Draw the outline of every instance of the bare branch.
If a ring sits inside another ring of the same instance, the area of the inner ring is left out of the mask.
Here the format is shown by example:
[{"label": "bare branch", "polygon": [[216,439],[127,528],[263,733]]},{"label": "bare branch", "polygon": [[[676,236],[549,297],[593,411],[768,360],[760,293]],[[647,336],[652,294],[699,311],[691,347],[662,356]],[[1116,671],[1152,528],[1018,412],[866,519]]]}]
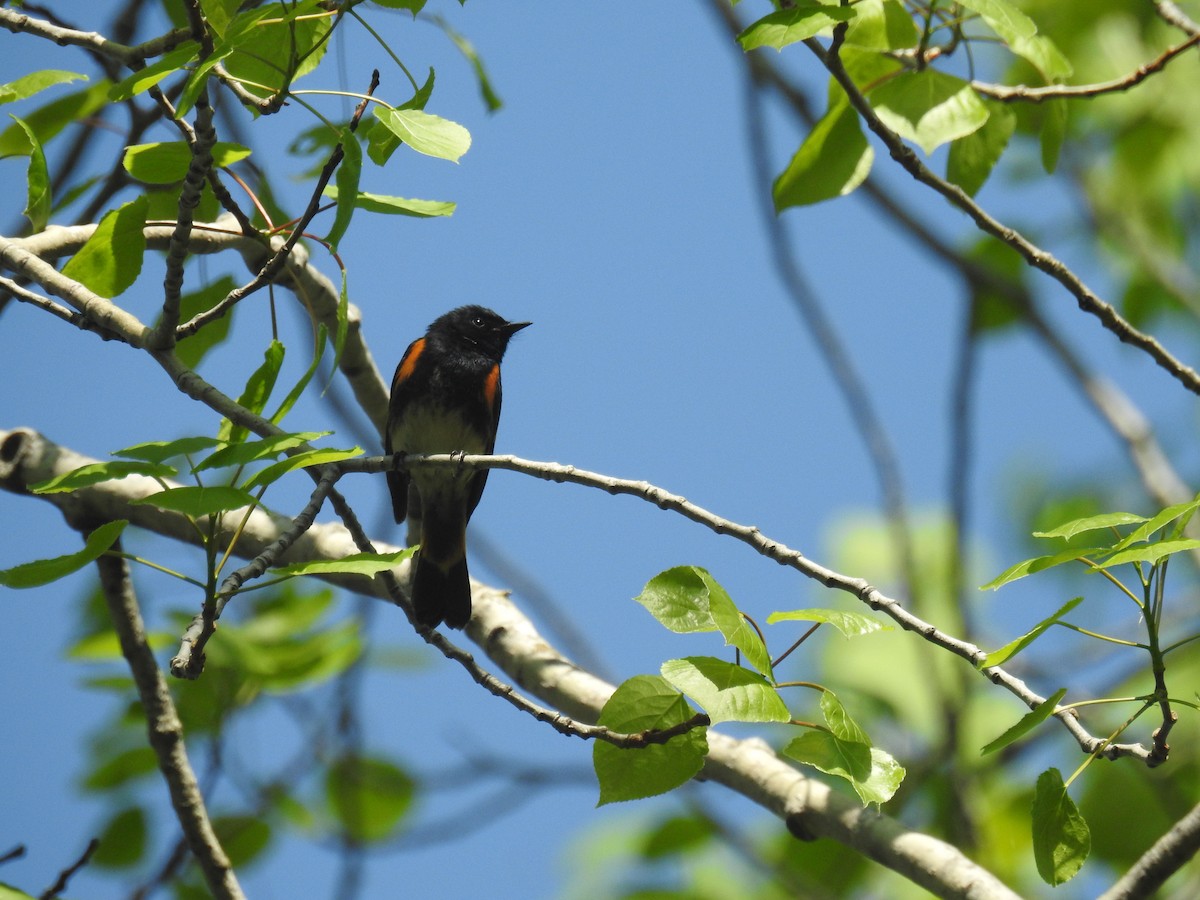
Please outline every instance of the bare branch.
[{"label": "bare branch", "polygon": [[125,558],[104,554],[97,561],[101,584],[119,642],[137,686],[147,721],[150,743],[158,758],[160,768],[167,783],[176,816],[213,895],[220,900],[242,900],[244,896],[234,872],[209,819],[204,800],[187,756],[182,726],[165,679],[147,642],[144,625]]}]

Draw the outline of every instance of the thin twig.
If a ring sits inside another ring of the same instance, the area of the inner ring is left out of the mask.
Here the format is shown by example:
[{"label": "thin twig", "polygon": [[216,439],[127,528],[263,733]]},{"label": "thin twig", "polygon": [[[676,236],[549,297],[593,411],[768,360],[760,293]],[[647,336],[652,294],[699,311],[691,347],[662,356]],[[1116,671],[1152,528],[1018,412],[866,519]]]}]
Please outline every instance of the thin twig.
[{"label": "thin twig", "polygon": [[1200,33],[1196,33],[1181,43],[1168,49],[1153,60],[1139,67],[1125,76],[1104,82],[1083,85],[1011,86],[972,81],[970,86],[978,93],[1003,102],[1026,101],[1036,103],[1057,99],[1085,98],[1126,91],[1142,82],[1150,76],[1164,69],[1170,61],[1200,43]]},{"label": "thin twig", "polygon": [[[805,557],[802,553],[764,535],[756,526],[744,525],[722,517],[646,481],[616,478],[557,463],[526,460],[510,455],[489,456],[483,455],[439,454],[401,456],[400,463],[405,468],[420,466],[453,466],[509,470],[557,483],[566,482],[599,489],[611,494],[635,496],[662,509],[679,514],[720,534],[736,538],[769,559],[791,568],[827,587],[849,593],[873,610],[885,613],[907,631],[914,632],[930,643],[971,663],[985,678],[1009,691],[1032,709],[1046,700],[1001,666],[983,667],[987,654],[982,648],[949,634],[905,609],[899,601],[886,595],[864,579],[844,575]],[[1055,714],[1087,754],[1097,753],[1110,760],[1129,755],[1153,767],[1156,763],[1142,744],[1111,744],[1090,734],[1070,711],[1061,708]],[[383,472],[398,464],[395,456],[362,457],[334,464],[347,472]]]},{"label": "thin twig", "polygon": [[54,900],[68,885],[71,878],[88,863],[93,853],[99,845],[99,839],[92,838],[81,855],[72,865],[60,872],[55,882],[48,888],[40,894],[38,900]]}]

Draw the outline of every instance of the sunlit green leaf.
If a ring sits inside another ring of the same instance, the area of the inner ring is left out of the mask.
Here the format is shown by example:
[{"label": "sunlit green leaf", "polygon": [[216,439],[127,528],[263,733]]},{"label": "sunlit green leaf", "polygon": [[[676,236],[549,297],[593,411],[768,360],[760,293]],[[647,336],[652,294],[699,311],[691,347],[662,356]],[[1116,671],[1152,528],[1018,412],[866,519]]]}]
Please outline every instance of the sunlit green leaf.
[{"label": "sunlit green leaf", "polygon": [[1106,552],[1110,548],[1094,547],[1092,548],[1071,548],[1055,554],[1029,559],[1011,566],[991,581],[981,586],[980,590],[995,589],[1029,575],[1073,561]]},{"label": "sunlit green leaf", "polygon": [[[211,350],[227,338],[237,308],[230,308],[221,316],[209,322],[193,334],[177,342],[175,352],[180,361],[188,368],[195,369],[207,354]],[[225,275],[197,291],[184,294],[180,299],[180,320],[185,323],[198,315],[211,309],[227,296],[236,286],[231,275]]]},{"label": "sunlit green leaf", "polygon": [[[601,740],[593,741],[593,762],[599,784],[599,805],[648,797],[664,793],[684,784],[700,772],[708,751],[706,728],[697,727],[662,744],[654,744],[639,748],[621,749]],[[664,680],[656,676],[639,675],[631,678],[618,687],[606,703],[598,720],[599,724],[621,733],[635,733],[669,728],[692,719],[694,712],[684,697]]]},{"label": "sunlit green leaf", "polygon": [[872,617],[861,613],[814,608],[772,613],[767,619],[767,624],[774,624],[786,621],[808,621],[829,624],[838,630],[844,637],[849,638],[881,631],[894,630],[892,625],[880,622]]},{"label": "sunlit green leaf", "polygon": [[179,473],[175,467],[159,463],[125,460],[116,460],[93,463],[83,466],[44,482],[29,486],[34,494],[48,494],[69,492],[111,480],[120,479],[134,474],[161,478],[171,477]]},{"label": "sunlit green leaf", "polygon": [[918,44],[920,36],[912,17],[899,0],[859,0],[853,7],[857,14],[850,22],[845,38],[845,44],[881,51],[905,50],[914,47]]},{"label": "sunlit green leaf", "polygon": [[24,130],[30,145],[30,159],[27,171],[27,201],[24,215],[29,219],[32,233],[40,232],[46,227],[52,207],[51,185],[46,158],[40,142],[32,128],[17,116],[10,117]]},{"label": "sunlit green leaf", "polygon": [[[60,98],[22,116],[22,120],[31,128],[44,147],[69,124],[83,120],[108,103],[107,93],[111,82],[103,78],[94,85]],[[12,156],[28,156],[32,149],[25,130],[14,123],[0,133],[0,158]]]},{"label": "sunlit green leaf", "polygon": [[1116,527],[1124,525],[1142,523],[1147,521],[1146,517],[1126,512],[1112,512],[1075,519],[1047,531],[1033,531],[1033,536],[1041,538],[1061,538],[1069,540],[1079,534],[1085,533],[1096,530],[1110,530]]},{"label": "sunlit green leaf", "polygon": [[198,486],[190,485],[172,488],[130,501],[134,505],[146,505],[181,513],[196,518],[250,506],[255,502],[253,496],[241,489],[223,485],[207,486]]},{"label": "sunlit green leaf", "polygon": [[413,149],[423,154],[456,162],[468,151],[472,137],[464,127],[450,120],[415,109],[377,109],[374,115],[402,141]]},{"label": "sunlit green leaf", "polygon": [[[137,180],[152,184],[171,184],[185,179],[193,158],[193,152],[187,143],[180,141],[132,145],[126,148],[122,163],[127,172]],[[218,168],[227,167],[251,155],[250,149],[234,143],[218,142],[212,148],[213,167]]]},{"label": "sunlit green leaf", "polygon": [[1181,529],[1200,505],[1200,497],[1167,507],[1149,519],[1142,519],[1142,524],[1131,532],[1112,549],[1122,550],[1135,543],[1147,540],[1156,532],[1170,524],[1177,523],[1176,528]]},{"label": "sunlit green leaf", "polygon": [[1091,850],[1090,832],[1085,821],[1067,792],[1060,773],[1055,767],[1041,773],[1037,781],[1033,805],[1032,830],[1035,860],[1039,874],[1048,885],[1057,886],[1074,877],[1082,866]]},{"label": "sunlit green leaf", "polygon": [[773,182],[772,193],[776,212],[790,207],[812,204],[850,193],[866,179],[873,162],[874,152],[863,135],[858,115],[843,94],[813,127],[785,169]]},{"label": "sunlit green leaf", "polygon": [[1052,715],[1056,708],[1067,692],[1067,688],[1061,688],[1048,698],[1022,717],[1019,721],[994,740],[990,742],[982,748],[981,755],[990,754],[1018,740]]},{"label": "sunlit green leaf", "polygon": [[77,552],[49,559],[44,559],[22,564],[0,571],[0,585],[11,588],[25,588],[42,586],[77,571],[92,562],[109,549],[120,536],[128,522],[124,520],[117,520],[100,525],[89,534],[84,547]]},{"label": "sunlit green leaf", "polygon": [[983,661],[978,664],[980,669],[1001,665],[1010,659],[1030,644],[1065,615],[1072,610],[1082,602],[1083,597],[1076,597],[1066,603],[1051,616],[1041,621],[1032,629],[1020,637],[998,649],[989,653]]},{"label": "sunlit green leaf", "polygon": [[111,455],[160,463],[173,458],[191,455],[223,443],[215,438],[204,436],[189,436],[169,441],[153,441],[130,446],[114,452]]},{"label": "sunlit green leaf", "polygon": [[266,459],[273,459],[285,451],[331,434],[331,432],[303,432],[273,435],[223,447],[215,451],[192,468],[193,473],[224,467],[242,466]]},{"label": "sunlit green leaf", "polygon": [[810,729],[792,740],[781,750],[784,755],[831,775],[853,781],[864,781],[871,776],[871,747],[867,744],[844,740],[824,730]]},{"label": "sunlit green leaf", "polygon": [[362,448],[357,446],[349,449],[323,448],[302,452],[265,467],[246,480],[243,486],[248,491],[260,486],[273,483],[285,474],[300,468],[322,465],[355,457],[363,453]]},{"label": "sunlit green leaf", "polygon": [[1155,542],[1127,548],[1100,562],[1100,568],[1108,568],[1119,565],[1135,562],[1155,563],[1167,556],[1200,548],[1200,540],[1194,539],[1181,539],[1177,540],[1162,540]]},{"label": "sunlit green leaf", "polygon": [[343,152],[343,158],[336,172],[336,187],[333,192],[336,205],[334,221],[325,239],[335,252],[351,221],[354,210],[357,205],[354,200],[358,193],[362,167],[362,147],[354,133],[348,127],[341,130],[340,146]]},{"label": "sunlit green leaf", "polygon": [[636,599],[666,627],[678,633],[720,630],[728,645],[736,647],[757,670],[771,679],[772,675],[769,654],[760,636],[744,618],[723,587],[703,567],[681,566],[664,571],[650,581]]},{"label": "sunlit green leaf", "polygon": [[871,740],[864,730],[852,718],[832,691],[827,690],[822,692],[819,705],[826,723],[833,735],[844,741],[872,746]]},{"label": "sunlit green leaf", "polygon": [[315,560],[286,565],[271,570],[274,575],[285,576],[339,574],[349,574],[372,576],[395,567],[413,554],[415,548],[411,547],[391,554],[365,553],[354,554],[334,560]]},{"label": "sunlit green leaf", "polygon": [[199,46],[195,41],[186,41],[155,62],[130,74],[112,87],[109,92],[109,99],[115,102],[126,100],[149,89],[173,73],[180,70],[189,62],[198,56]]},{"label": "sunlit green leaf", "polygon": [[847,21],[855,17],[855,8],[847,6],[831,6],[809,0],[799,0],[795,4],[767,15],[747,27],[737,38],[744,51],[766,46],[779,50],[788,45],[814,36],[842,21]]},{"label": "sunlit green leaf", "polygon": [[963,137],[981,128],[988,118],[988,109],[966,81],[938,70],[926,69],[903,72],[885,81],[869,93],[870,102],[881,120],[901,137],[913,141],[928,154],[943,144]]},{"label": "sunlit green leaf", "polygon": [[665,661],[661,667],[662,675],[670,684],[690,697],[709,715],[712,721],[775,722],[789,721],[791,717],[786,705],[774,687],[759,674],[729,662],[711,657],[689,657]]},{"label": "sunlit green leaf", "polygon": [[[445,217],[452,215],[456,208],[456,203],[449,201],[437,201],[405,198],[364,192],[359,192],[353,203],[354,207],[377,213],[401,215],[420,218]],[[336,201],[340,196],[338,190],[332,186],[325,189],[325,194]]]},{"label": "sunlit green leaf", "polygon": [[[272,392],[285,357],[285,346],[277,340],[273,340],[264,353],[264,361],[249,378],[237,402],[255,414],[261,413]],[[245,427],[233,424],[229,419],[223,419],[217,435],[221,440],[233,443],[244,441],[249,432]]]},{"label": "sunlit green leaf", "polygon": [[146,246],[144,232],[147,214],[147,198],[143,195],[105,214],[93,234],[61,270],[63,275],[81,283],[100,296],[110,299],[118,296],[131,286],[141,272]]},{"label": "sunlit green leaf", "polygon": [[0,85],[0,104],[12,102],[25,99],[55,85],[81,80],[88,81],[87,76],[79,73],[60,70],[41,70],[26,75],[6,84]]},{"label": "sunlit green leaf", "polygon": [[1072,73],[1072,66],[1050,39],[1037,33],[1037,26],[1025,13],[1007,0],[960,0],[960,5],[979,14],[986,23],[1009,47],[1016,54],[1034,65],[1049,83],[1062,82]]},{"label": "sunlit green leaf", "polygon": [[994,101],[984,100],[989,117],[979,129],[952,142],[948,156],[946,174],[947,180],[959,186],[969,195],[974,196],[983,185],[1003,153],[1016,127],[1016,115],[1008,106]]}]

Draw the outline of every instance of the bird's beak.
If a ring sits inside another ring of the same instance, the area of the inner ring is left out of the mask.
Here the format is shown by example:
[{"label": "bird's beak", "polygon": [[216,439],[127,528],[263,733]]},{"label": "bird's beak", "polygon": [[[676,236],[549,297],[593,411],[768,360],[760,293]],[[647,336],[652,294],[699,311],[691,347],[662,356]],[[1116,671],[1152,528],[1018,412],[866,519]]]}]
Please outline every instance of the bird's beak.
[{"label": "bird's beak", "polygon": [[519,322],[515,323],[508,323],[500,329],[501,333],[510,337],[517,332],[533,324],[532,322]]}]

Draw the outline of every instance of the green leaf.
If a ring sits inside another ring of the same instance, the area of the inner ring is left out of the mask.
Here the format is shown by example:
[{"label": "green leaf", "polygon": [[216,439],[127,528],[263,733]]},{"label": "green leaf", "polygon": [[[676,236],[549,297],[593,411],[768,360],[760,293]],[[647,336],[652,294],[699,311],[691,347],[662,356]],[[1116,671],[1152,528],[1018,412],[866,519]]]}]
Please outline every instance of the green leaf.
[{"label": "green leaf", "polygon": [[150,746],[139,746],[118,753],[102,761],[85,776],[82,785],[86,791],[104,791],[125,785],[155,771],[157,767],[157,756]]},{"label": "green leaf", "polygon": [[181,513],[196,518],[255,505],[256,501],[247,491],[235,487],[216,485],[218,486],[187,486],[171,488],[129,502],[134,505],[146,505]]},{"label": "green leaf", "polygon": [[12,588],[25,588],[42,586],[77,571],[93,561],[112,547],[128,523],[126,520],[114,520],[98,527],[89,534],[83,548],[77,552],[58,557],[25,563],[0,571],[0,586]]},{"label": "green leaf", "polygon": [[991,581],[981,586],[980,590],[995,589],[1024,577],[1062,564],[1108,551],[1110,548],[1096,547],[1092,548],[1070,548],[1056,554],[1029,559],[1016,564],[1007,569]]},{"label": "green leaf", "polygon": [[334,560],[315,560],[290,564],[273,569],[272,574],[278,576],[319,575],[334,574],[351,574],[372,577],[380,572],[392,569],[414,554],[415,546],[391,554],[363,553],[354,554]]},{"label": "green leaf", "polygon": [[762,722],[788,722],[791,717],[786,705],[776,690],[759,674],[737,665],[712,657],[689,657],[665,661],[661,667],[662,676],[674,687],[691,697],[710,717],[714,723],[725,721]]},{"label": "green leaf", "polygon": [[503,103],[495,91],[480,56],[471,42],[452,28],[439,16],[435,16],[434,21],[452,41],[469,63],[474,71],[483,101],[488,111],[494,113],[503,107]]},{"label": "green leaf", "polygon": [[12,82],[0,85],[0,104],[26,99],[48,88],[56,85],[80,80],[87,81],[88,77],[83,74],[61,70],[42,70],[25,75]]},{"label": "green leaf", "polygon": [[1113,549],[1122,550],[1135,543],[1148,540],[1151,535],[1170,524],[1178,521],[1177,529],[1181,532],[1182,528],[1197,508],[1200,508],[1200,496],[1195,499],[1167,507],[1149,519],[1142,519],[1142,524],[1117,544]]},{"label": "green leaf", "polygon": [[362,148],[353,132],[348,127],[340,130],[340,145],[343,151],[343,158],[336,171],[336,187],[333,193],[334,198],[337,202],[334,221],[326,238],[334,252],[350,223],[356,204],[352,198],[357,197],[362,167]]},{"label": "green leaf", "polygon": [[273,435],[263,438],[225,446],[215,451],[192,468],[193,474],[203,471],[218,468],[240,466],[267,459],[273,459],[285,451],[328,435],[333,432],[303,432]]},{"label": "green leaf", "polygon": [[[85,119],[108,103],[107,93],[111,82],[103,79],[94,85],[56,100],[22,117],[24,122],[32,129],[43,146],[47,145],[67,125]],[[0,134],[0,158],[11,156],[28,156],[32,150],[29,139],[24,129],[14,123]]]},{"label": "green leaf", "polygon": [[341,828],[352,841],[367,843],[378,842],[390,837],[411,807],[415,791],[415,783],[407,773],[388,760],[347,754],[335,761],[327,772],[325,786],[327,800]]},{"label": "green leaf", "polygon": [[767,619],[767,624],[774,624],[785,621],[812,621],[831,625],[841,632],[844,637],[849,638],[881,631],[893,630],[893,626],[879,621],[865,614],[827,609],[816,608],[772,613]]},{"label": "green leaf", "polygon": [[206,21],[218,37],[224,37],[237,14],[243,0],[200,0],[200,5]]},{"label": "green leaf", "polygon": [[46,158],[41,144],[32,128],[21,119],[15,116],[10,116],[24,131],[30,144],[29,165],[27,171],[27,201],[24,213],[31,223],[31,231],[35,233],[42,231],[46,227],[52,207],[51,185]]},{"label": "green leaf", "polygon": [[989,653],[983,661],[977,664],[978,669],[982,669],[1003,664],[1022,650],[1039,637],[1043,633],[1082,602],[1083,597],[1076,597],[1066,603],[1051,616],[1039,623],[1032,629],[1020,637],[998,649]]},{"label": "green leaf", "polygon": [[831,733],[836,737],[847,742],[863,744],[869,747],[873,744],[869,737],[846,711],[840,701],[832,691],[826,690],[821,693],[820,707],[826,723]]},{"label": "green leaf", "polygon": [[230,74],[247,82],[245,88],[262,98],[271,95],[317,68],[329,44],[327,38],[332,26],[331,17],[322,15],[320,0],[302,0],[296,3],[274,3],[250,10],[235,17],[228,26],[222,46],[231,50],[224,63]]},{"label": "green leaf", "polygon": [[144,856],[147,845],[147,826],[145,813],[140,807],[132,806],[115,813],[106,823],[100,833],[97,846],[90,858],[89,864],[101,868],[126,868],[136,865]]},{"label": "green leaf", "polygon": [[[447,217],[453,214],[456,209],[456,203],[449,201],[437,201],[405,198],[364,192],[358,192],[352,206],[376,213],[400,215],[420,218]],[[337,201],[341,195],[336,187],[330,186],[325,189],[325,195]]]},{"label": "green leaf", "polygon": [[979,14],[984,21],[1008,46],[1012,52],[1024,58],[1038,69],[1048,83],[1060,82],[1071,74],[1072,66],[1050,39],[1037,33],[1037,26],[1026,14],[1007,0],[960,0],[960,5]]},{"label": "green leaf", "polygon": [[[665,793],[689,781],[701,771],[708,749],[705,727],[697,727],[662,744],[655,744],[640,748],[621,749],[601,740],[593,741],[593,762],[599,784],[599,805],[643,798]],[[605,704],[597,723],[623,734],[669,728],[691,719],[694,713],[684,697],[657,676],[639,675],[629,679],[617,688]]]},{"label": "green leaf", "polygon": [[947,180],[959,186],[970,196],[974,196],[983,185],[1006,148],[1016,126],[1016,114],[1006,105],[993,101],[983,100],[988,112],[988,120],[976,131],[952,142],[948,156],[946,174]]},{"label": "green leaf", "polygon": [[1177,540],[1162,540],[1129,548],[1116,553],[1099,564],[1100,568],[1106,569],[1115,566],[1135,562],[1156,563],[1164,557],[1178,553],[1194,550],[1200,547],[1200,540],[1192,539],[1181,539]]},{"label": "green leaf", "polygon": [[[92,662],[99,661],[118,661],[122,659],[123,654],[118,637],[112,630],[104,630],[81,637],[67,650],[66,655],[69,659]],[[148,645],[155,651],[178,645],[178,636],[167,632],[150,632],[146,635]]]},{"label": "green leaf", "polygon": [[144,92],[184,66],[199,55],[199,45],[193,41],[186,41],[152,64],[132,73],[113,86],[109,92],[109,99],[114,102],[124,101]]},{"label": "green leaf", "polygon": [[[306,371],[288,393],[274,414],[270,417],[270,421],[277,425],[282,421],[298,400],[316,372],[325,351],[328,341],[328,333],[325,325],[319,324],[315,351],[312,361]],[[343,332],[343,340],[345,325],[342,302],[340,299],[338,310],[338,326]],[[331,366],[330,378],[334,378],[334,373],[338,371],[337,360]],[[343,298],[345,295],[345,284],[346,274],[343,270],[342,291]]]},{"label": "green leaf", "polygon": [[928,154],[943,144],[963,137],[981,128],[988,118],[988,109],[966,81],[937,70],[926,70],[902,72],[870,91],[869,98],[879,118],[901,137],[913,141]]},{"label": "green leaf", "polygon": [[204,436],[190,436],[168,441],[158,441],[141,443],[116,451],[111,455],[153,462],[163,462],[168,459],[192,455],[198,452],[221,444],[220,439]]},{"label": "green leaf", "polygon": [[[401,139],[380,120],[374,119],[366,130],[368,146],[367,150],[369,158],[377,165],[382,166],[388,161],[393,153],[402,143]],[[435,82],[435,70],[431,67],[425,83],[409,99],[398,108],[424,110],[431,95]]]},{"label": "green leaf", "polygon": [[649,582],[636,600],[669,629],[678,633],[687,633],[719,630],[727,643],[739,649],[749,663],[769,678],[772,677],[769,653],[758,633],[745,620],[727,593],[704,568],[692,566],[679,566],[661,573]]},{"label": "green leaf", "polygon": [[1018,740],[1052,715],[1056,708],[1067,692],[1067,688],[1061,688],[1057,692],[1035,707],[1001,735],[983,747],[980,755],[986,755],[1001,749]]},{"label": "green leaf", "polygon": [[[176,141],[133,145],[126,148],[122,161],[123,168],[135,179],[151,184],[171,184],[184,180],[193,159],[192,149],[186,142]],[[227,142],[217,142],[212,149],[213,165],[217,168],[227,167],[251,155],[251,150],[243,146]]]},{"label": "green leaf", "polygon": [[106,298],[116,298],[134,283],[141,271],[146,247],[144,233],[148,201],[142,194],[134,200],[106,213],[90,238],[63,267],[62,274],[84,285],[96,294]]},{"label": "green leaf", "polygon": [[316,449],[296,454],[262,469],[249,478],[242,486],[247,490],[273,483],[285,474],[300,468],[342,461],[362,454],[362,448],[356,446],[347,450],[331,448]]},{"label": "green leaf", "polygon": [[1036,784],[1032,816],[1032,831],[1035,860],[1039,874],[1046,883],[1056,886],[1070,880],[1081,868],[1091,849],[1091,836],[1086,822],[1067,793],[1060,772],[1055,768],[1050,768],[1039,776]]},{"label": "green leaf", "polygon": [[[256,414],[261,413],[272,392],[285,356],[285,346],[277,340],[273,340],[264,353],[264,361],[249,378],[237,403]],[[245,427],[234,425],[229,419],[223,419],[218,432],[219,439],[232,443],[244,441],[249,432]]]},{"label": "green leaf", "polygon": [[1080,534],[1098,530],[1110,530],[1116,527],[1124,525],[1142,523],[1147,521],[1146,517],[1126,512],[1113,512],[1074,519],[1048,531],[1033,531],[1033,537],[1046,538],[1062,538],[1068,540]]},{"label": "green leaf", "polygon": [[382,7],[396,9],[406,10],[410,12],[415,20],[418,13],[423,9],[426,4],[427,0],[373,0],[374,3]]},{"label": "green leaf", "polygon": [[851,782],[866,781],[870,777],[872,765],[871,745],[844,740],[822,729],[811,729],[791,740],[781,751],[784,755],[831,775],[843,778]]},{"label": "green leaf", "polygon": [[467,129],[455,122],[415,109],[385,109],[375,108],[375,115],[384,125],[406,144],[422,154],[457,162],[470,147],[471,137]]},{"label": "green leaf", "polygon": [[[235,310],[231,308],[218,318],[211,321],[195,333],[177,343],[175,349],[176,356],[188,368],[195,369],[211,349],[227,339]],[[225,275],[197,291],[182,295],[180,302],[180,319],[184,322],[189,321],[196,316],[211,309],[227,296],[236,286],[231,275]]]},{"label": "green leaf", "polygon": [[813,37],[842,21],[854,19],[855,11],[852,7],[827,5],[809,0],[799,0],[794,6],[769,14],[750,25],[737,38],[744,51],[766,46],[781,50],[784,46]]},{"label": "green leaf", "polygon": [[37,900],[33,896],[0,881],[0,900]]},{"label": "green leaf", "polygon": [[851,21],[845,36],[845,44],[880,51],[892,51],[913,48],[918,44],[920,36],[912,17],[898,0],[860,0],[853,5],[858,15]]},{"label": "green leaf", "polygon": [[107,481],[120,479],[133,474],[164,478],[171,477],[179,473],[175,467],[159,463],[152,463],[143,461],[116,460],[93,463],[83,466],[44,482],[29,486],[34,494],[47,494],[69,492]]},{"label": "green leaf", "polygon": [[872,166],[874,153],[863,134],[857,113],[842,93],[840,99],[834,101],[822,119],[816,123],[785,169],[773,183],[772,194],[776,212],[795,206],[809,205],[850,193],[865,180]]},{"label": "green leaf", "polygon": [[890,800],[903,781],[906,771],[891,755],[877,747],[872,747],[870,751],[871,757],[871,770],[868,779],[852,781],[852,785],[864,804],[874,803],[878,805]]},{"label": "green leaf", "polygon": [[259,817],[242,815],[240,816],[221,816],[214,818],[212,825],[222,848],[225,852],[232,866],[238,868],[251,862],[260,856],[270,843],[271,835],[271,828],[267,821]]}]

